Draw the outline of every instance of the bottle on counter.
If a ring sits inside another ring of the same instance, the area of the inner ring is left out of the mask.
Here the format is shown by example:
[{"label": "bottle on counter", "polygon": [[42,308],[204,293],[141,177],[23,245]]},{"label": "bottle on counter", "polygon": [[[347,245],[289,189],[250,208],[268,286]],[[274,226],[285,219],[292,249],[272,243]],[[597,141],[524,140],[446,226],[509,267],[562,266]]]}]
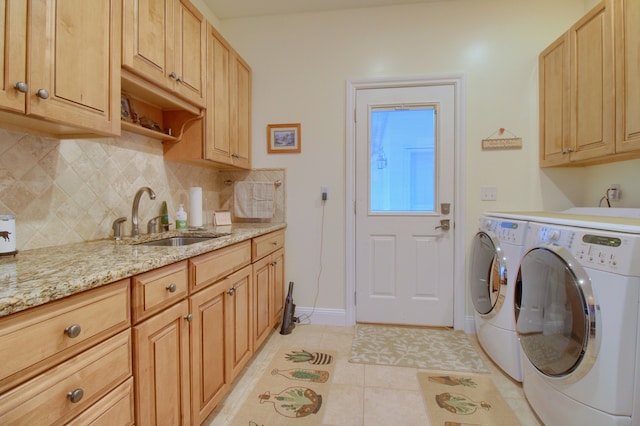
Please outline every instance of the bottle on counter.
[{"label": "bottle on counter", "polygon": [[169,218],[167,205],[166,201],[163,201],[161,208],[161,231],[164,232],[169,231]]},{"label": "bottle on counter", "polygon": [[179,230],[184,230],[188,229],[187,220],[187,214],[185,210],[184,209],[184,205],[180,204],[178,210],[176,214],[176,229]]}]

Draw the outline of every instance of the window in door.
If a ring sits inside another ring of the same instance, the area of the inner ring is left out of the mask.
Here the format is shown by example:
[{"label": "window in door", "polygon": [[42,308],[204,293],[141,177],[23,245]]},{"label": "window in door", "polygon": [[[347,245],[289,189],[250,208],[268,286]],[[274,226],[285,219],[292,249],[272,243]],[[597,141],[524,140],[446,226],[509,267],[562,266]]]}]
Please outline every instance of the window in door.
[{"label": "window in door", "polygon": [[436,109],[435,105],[394,106],[372,107],[370,113],[370,165],[369,169],[370,183],[370,213],[375,214],[393,213],[420,214],[435,213],[436,197]]}]

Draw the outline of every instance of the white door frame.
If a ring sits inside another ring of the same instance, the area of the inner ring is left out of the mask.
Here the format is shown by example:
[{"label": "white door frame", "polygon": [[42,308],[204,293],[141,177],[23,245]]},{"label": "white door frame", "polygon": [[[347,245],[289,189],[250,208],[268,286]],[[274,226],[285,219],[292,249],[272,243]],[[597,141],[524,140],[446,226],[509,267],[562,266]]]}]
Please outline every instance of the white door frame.
[{"label": "white door frame", "polygon": [[454,222],[455,226],[454,247],[454,328],[463,330],[465,325],[466,287],[466,278],[465,259],[466,247],[465,243],[464,202],[466,193],[465,178],[465,101],[466,100],[464,74],[448,74],[440,75],[402,78],[347,80],[346,89],[346,225],[346,325],[356,325],[356,308],[355,303],[356,277],[355,256],[356,244],[355,207],[356,173],[355,162],[356,156],[355,121],[356,96],[357,90],[364,89],[406,87],[411,86],[452,84],[455,88],[455,141],[455,145]]}]

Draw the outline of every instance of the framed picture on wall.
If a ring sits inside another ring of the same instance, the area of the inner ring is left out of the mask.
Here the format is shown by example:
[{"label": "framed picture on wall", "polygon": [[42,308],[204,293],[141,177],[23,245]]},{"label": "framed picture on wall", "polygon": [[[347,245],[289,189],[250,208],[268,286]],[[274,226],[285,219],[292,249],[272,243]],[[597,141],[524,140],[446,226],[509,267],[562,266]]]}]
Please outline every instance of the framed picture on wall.
[{"label": "framed picture on wall", "polygon": [[301,153],[301,126],[300,122],[295,124],[269,124],[267,127],[267,133],[268,153]]}]

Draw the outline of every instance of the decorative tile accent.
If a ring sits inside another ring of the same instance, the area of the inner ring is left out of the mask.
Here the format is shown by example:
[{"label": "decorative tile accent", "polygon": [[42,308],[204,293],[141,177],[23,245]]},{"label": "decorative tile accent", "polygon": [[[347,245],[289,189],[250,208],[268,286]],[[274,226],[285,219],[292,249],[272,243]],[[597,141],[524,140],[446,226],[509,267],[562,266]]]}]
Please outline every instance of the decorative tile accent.
[{"label": "decorative tile accent", "polygon": [[[73,140],[62,140],[0,129],[0,214],[16,214],[17,250],[25,250],[109,238],[112,234],[112,222],[123,215],[129,219],[123,225],[124,236],[130,235],[132,202],[137,189],[148,185],[156,194],[156,200],[150,200],[146,194],[141,199],[139,221],[141,232],[146,232],[146,221],[160,214],[161,201],[167,202],[171,224],[179,204],[189,205],[189,187],[197,186],[203,187],[203,205],[206,220],[210,224],[213,210],[228,208],[226,204],[228,187],[222,182],[232,173],[236,179],[243,174],[251,178],[254,172],[229,172],[222,173],[214,169],[187,164],[164,161],[162,142],[125,131],[120,138],[104,138]],[[279,216],[272,221],[284,217],[284,202],[282,197]],[[285,177],[282,169],[279,176]]]}]

